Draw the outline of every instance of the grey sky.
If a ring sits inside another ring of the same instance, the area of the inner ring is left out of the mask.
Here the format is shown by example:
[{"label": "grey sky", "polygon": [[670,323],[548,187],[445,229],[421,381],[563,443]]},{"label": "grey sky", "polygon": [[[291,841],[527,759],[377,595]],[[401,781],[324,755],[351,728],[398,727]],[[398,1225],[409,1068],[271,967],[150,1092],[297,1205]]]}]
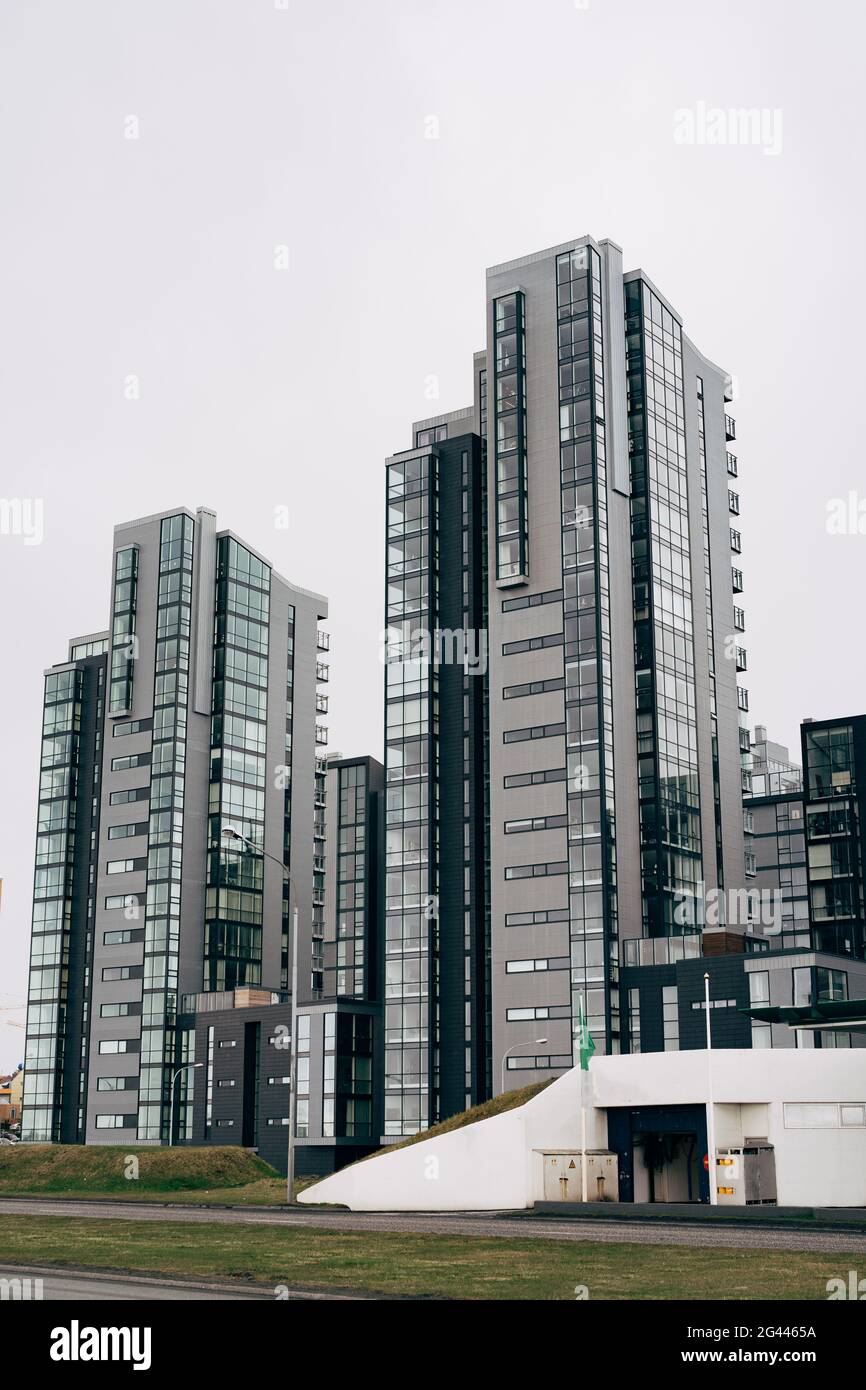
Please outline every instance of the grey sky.
[{"label": "grey sky", "polygon": [[[736,375],[751,717],[793,744],[800,719],[866,710],[862,596],[866,535],[828,535],[826,503],[866,487],[854,422],[862,282],[853,270],[863,236],[862,16],[851,3],[786,0],[589,0],[335,0],[50,0],[3,0],[0,10],[0,304],[0,450],[3,498],[44,498],[44,543],[0,534],[4,666],[0,990],[25,997],[43,668],[65,657],[67,638],[106,625],[112,524],[178,504],[207,504],[293,581],[330,595],[332,619],[331,749],[381,754],[383,456],[410,443],[411,420],[470,403],[472,351],[483,345],[483,267],[587,233],[619,242],[628,268],[641,265],[680,311],[698,348]],[[676,143],[677,113],[700,104],[782,112],[775,155],[758,145]],[[23,1053],[23,1032],[0,1025],[0,1071]],[[289,507],[289,529],[274,528],[275,507]],[[275,247],[288,247],[288,270],[275,268]],[[125,399],[128,377],[138,377],[140,399]]]}]

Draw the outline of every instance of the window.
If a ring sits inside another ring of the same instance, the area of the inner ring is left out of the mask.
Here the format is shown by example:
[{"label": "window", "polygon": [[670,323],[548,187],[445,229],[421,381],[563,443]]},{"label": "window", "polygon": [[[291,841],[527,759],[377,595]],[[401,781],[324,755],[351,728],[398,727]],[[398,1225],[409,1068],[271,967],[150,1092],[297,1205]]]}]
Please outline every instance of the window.
[{"label": "window", "polygon": [[132,803],[138,801],[147,799],[149,795],[149,788],[145,787],[115,791],[110,793],[109,802],[110,805],[118,805]]},{"label": "window", "polygon": [[134,1125],[135,1119],[134,1115],[127,1116],[122,1114],[103,1114],[96,1116],[95,1124],[97,1129],[117,1129]]},{"label": "window", "polygon": [[679,1040],[677,986],[664,986],[662,990],[662,1003],[664,1050],[678,1050]]},{"label": "window", "polygon": [[104,1018],[113,1017],[124,1017],[129,1016],[132,1011],[133,1006],[128,1002],[103,1003],[100,1008],[100,1016]]},{"label": "window", "polygon": [[[748,973],[750,1005],[756,1007],[769,1004],[770,997],[769,982],[769,971],[756,971]],[[770,1048],[772,1044],[772,1030],[770,1024],[752,1019],[751,1034],[753,1048]]]},{"label": "window", "polygon": [[560,875],[568,873],[568,866],[566,861],[557,861],[555,862],[513,866],[505,868],[505,879],[510,880]]},{"label": "window", "polygon": [[106,870],[108,875],[130,872],[135,869],[135,859],[120,859],[118,860],[108,861],[106,865]]},{"label": "window", "polygon": [[818,967],[816,971],[817,997],[819,1001],[843,1001],[847,999],[847,973],[841,970]]},{"label": "window", "polygon": [[129,907],[137,907],[139,904],[139,898],[134,894],[122,894],[107,896],[104,901],[105,910],[114,910]]},{"label": "window", "polygon": [[521,973],[544,972],[550,970],[567,969],[569,964],[569,957],[555,957],[557,958],[512,960],[506,962],[506,973]]},{"label": "window", "polygon": [[835,1103],[835,1102],[787,1102],[783,1104],[784,1123],[785,1129],[833,1129],[843,1127],[859,1127],[866,1124],[866,1106]]},{"label": "window", "polygon": [[108,931],[103,934],[103,944],[110,945],[129,944],[133,942],[141,941],[145,938],[143,929],[128,929],[117,931]]},{"label": "window", "polygon": [[141,720],[123,721],[114,725],[112,733],[114,737],[120,737],[135,734],[152,728],[152,719],[143,719]]},{"label": "window", "polygon": [[421,448],[439,442],[446,440],[448,436],[448,429],[446,424],[442,424],[436,426],[416,431],[415,440],[415,448]]},{"label": "window", "polygon": [[99,1054],[106,1055],[121,1054],[136,1051],[138,1047],[137,1040],[127,1039],[119,1039],[115,1040],[101,1040],[99,1043]]},{"label": "window", "polygon": [[108,839],[114,839],[127,838],[140,834],[145,834],[147,830],[147,822],[139,822],[112,826],[108,828]]},{"label": "window", "polygon": [[150,764],[151,757],[150,753],[139,753],[139,754],[115,757],[111,761],[111,771],[124,771],[141,766],[145,766]]},{"label": "window", "polygon": [[506,789],[531,785],[537,785],[554,782],[561,782],[566,780],[567,773],[565,768],[558,768],[528,773],[505,775],[503,784]]}]

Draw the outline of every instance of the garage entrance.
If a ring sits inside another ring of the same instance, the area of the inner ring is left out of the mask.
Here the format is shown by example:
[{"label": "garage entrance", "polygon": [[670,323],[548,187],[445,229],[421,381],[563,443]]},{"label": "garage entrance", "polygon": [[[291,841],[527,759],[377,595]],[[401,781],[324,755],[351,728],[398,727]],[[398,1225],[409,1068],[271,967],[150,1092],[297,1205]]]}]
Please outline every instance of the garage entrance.
[{"label": "garage entrance", "polygon": [[672,1203],[709,1202],[709,1178],[703,1162],[707,1151],[706,1114],[704,1106],[674,1106],[608,1110],[608,1147],[618,1153],[620,1200],[643,1203],[662,1202]]}]

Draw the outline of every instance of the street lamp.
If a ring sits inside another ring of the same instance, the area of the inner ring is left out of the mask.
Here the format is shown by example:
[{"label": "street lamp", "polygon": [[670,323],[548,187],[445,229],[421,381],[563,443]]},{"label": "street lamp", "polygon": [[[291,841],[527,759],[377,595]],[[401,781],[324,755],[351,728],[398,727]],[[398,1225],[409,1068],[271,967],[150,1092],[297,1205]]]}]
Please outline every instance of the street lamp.
[{"label": "street lamp", "polygon": [[179,1076],[185,1071],[202,1067],[204,1063],[198,1062],[183,1064],[173,1073],[171,1088],[170,1127],[169,1128],[169,1146],[173,1146],[173,1132],[174,1110],[176,1083]]},{"label": "street lamp", "polygon": [[290,1205],[293,1201],[295,1143],[296,1069],[296,1034],[298,957],[298,915],[297,900],[291,874],[283,861],[266,851],[262,847],[241,834],[235,827],[227,826],[221,831],[223,838],[239,841],[250,850],[272,860],[281,868],[290,890],[290,897],[294,899],[292,937],[291,1013],[290,1084],[289,1109],[289,1130],[287,1160],[287,1200]]},{"label": "street lamp", "polygon": [[[501,1065],[501,1092],[505,1092],[505,1077],[506,1061],[509,1055],[517,1048],[525,1044],[516,1043],[503,1054]],[[534,1040],[536,1046],[546,1044],[548,1039],[545,1037]]]}]

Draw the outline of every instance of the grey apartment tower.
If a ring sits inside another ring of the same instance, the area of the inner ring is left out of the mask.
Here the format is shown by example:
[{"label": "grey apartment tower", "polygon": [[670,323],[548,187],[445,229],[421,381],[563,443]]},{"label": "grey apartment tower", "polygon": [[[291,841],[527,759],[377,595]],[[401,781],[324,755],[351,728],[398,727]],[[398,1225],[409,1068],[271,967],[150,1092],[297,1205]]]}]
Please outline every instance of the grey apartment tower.
[{"label": "grey apartment tower", "polygon": [[680,316],[641,270],[624,273],[620,248],[585,237],[487,271],[487,345],[474,359],[475,400],[470,408],[416,423],[412,448],[387,460],[386,870],[385,1137],[411,1133],[506,1086],[542,1079],[572,1066],[581,1006],[599,1050],[616,1052],[626,1045],[618,976],[624,941],[694,933],[700,898],[709,889],[742,886],[746,871],[742,797],[750,764],[742,609],[730,379],[685,337]]},{"label": "grey apartment tower", "polygon": [[26,1053],[24,1139],[65,1142],[165,1142],[174,1119],[175,1137],[185,1138],[191,1126],[192,1089],[179,1076],[173,1117],[172,1076],[188,1055],[194,1031],[177,1032],[180,997],[247,988],[288,990],[292,909],[299,908],[299,1000],[319,999],[324,985],[324,759],[326,694],[326,599],[284,581],[259,554],[228,531],[218,531],[213,511],[178,509],[118,526],[114,535],[109,629],[72,642],[67,660],[46,673]]}]

